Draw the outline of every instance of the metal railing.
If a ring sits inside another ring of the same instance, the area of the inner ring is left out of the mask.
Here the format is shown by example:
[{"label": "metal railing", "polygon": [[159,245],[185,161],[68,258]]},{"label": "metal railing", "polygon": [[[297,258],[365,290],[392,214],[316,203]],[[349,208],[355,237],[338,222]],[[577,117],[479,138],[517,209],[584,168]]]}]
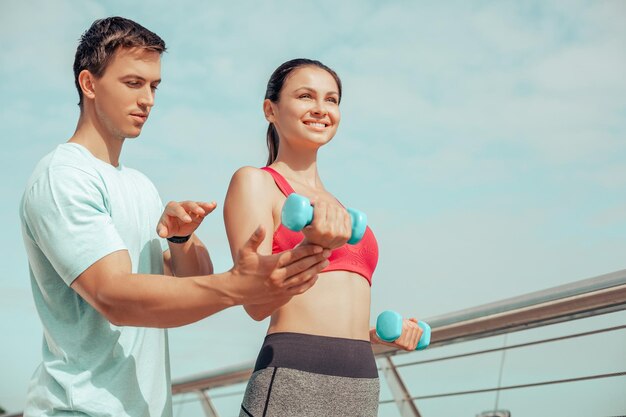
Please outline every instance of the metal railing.
[{"label": "metal railing", "polygon": [[[432,328],[431,344],[429,349],[540,327],[619,311],[626,310],[626,269],[592,278],[432,318],[427,320]],[[434,398],[503,391],[597,379],[605,379],[626,376],[626,369],[619,369],[614,372],[504,386],[446,392],[420,396],[411,395],[400,372],[400,368],[520,348],[609,332],[624,331],[626,326],[615,326],[529,342],[424,360],[418,360],[397,365],[393,358],[414,354],[379,345],[373,346],[380,372],[393,398],[381,401],[380,405],[395,403],[400,417],[421,417],[416,402]],[[206,417],[220,417],[211,399],[227,396],[242,396],[242,391],[224,394],[210,395],[209,392],[218,388],[245,383],[251,375],[254,362],[242,364],[174,381],[172,388],[174,399],[187,395],[183,402],[190,401],[189,394],[195,393],[197,401],[201,401]]]},{"label": "metal railing", "polygon": [[[592,278],[432,318],[427,320],[432,328],[430,351],[436,348],[534,328],[626,310],[626,269]],[[497,392],[599,379],[626,377],[626,369],[618,369],[612,372],[510,385],[468,390],[460,390],[419,396],[411,395],[399,370],[403,368],[498,352],[504,352],[542,344],[626,330],[625,324],[555,337],[545,338],[528,342],[427,359],[422,359],[396,364],[395,358],[413,358],[412,353],[378,345],[373,347],[379,366],[381,379],[385,381],[392,398],[380,401],[380,405],[395,404],[400,417],[422,417],[415,402],[436,398],[459,396],[489,392]],[[251,362],[173,381],[172,388],[175,407],[190,402],[200,403],[206,417],[221,417],[212,401],[222,397],[243,396],[243,390],[227,393],[215,393],[216,389],[246,383],[255,364]],[[509,416],[508,411],[495,411],[480,415]],[[3,415],[2,417],[19,417],[21,413]],[[625,408],[620,414],[626,414]]]}]

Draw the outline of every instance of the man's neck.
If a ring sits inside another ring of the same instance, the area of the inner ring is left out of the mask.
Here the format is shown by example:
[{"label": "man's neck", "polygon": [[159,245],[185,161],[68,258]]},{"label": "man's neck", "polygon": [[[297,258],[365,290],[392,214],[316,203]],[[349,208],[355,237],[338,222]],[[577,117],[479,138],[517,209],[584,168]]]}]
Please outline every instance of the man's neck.
[{"label": "man's neck", "polygon": [[125,138],[119,137],[115,137],[102,127],[92,122],[94,119],[89,117],[81,113],[76,130],[68,142],[77,143],[83,146],[87,149],[97,158],[116,167],[119,166],[119,160]]}]

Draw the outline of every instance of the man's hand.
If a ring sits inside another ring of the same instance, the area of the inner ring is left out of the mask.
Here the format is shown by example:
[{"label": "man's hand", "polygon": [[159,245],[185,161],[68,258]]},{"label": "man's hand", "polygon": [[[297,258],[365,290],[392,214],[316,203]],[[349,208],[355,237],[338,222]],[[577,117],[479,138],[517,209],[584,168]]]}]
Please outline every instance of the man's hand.
[{"label": "man's hand", "polygon": [[207,215],[211,213],[218,205],[214,202],[209,203],[205,202],[197,202],[189,201],[177,202],[171,201],[166,206],[157,226],[157,232],[160,237],[165,238],[176,236],[187,236],[192,234],[198,227]]},{"label": "man's hand", "polygon": [[313,286],[317,279],[317,274],[323,270],[328,264],[327,259],[331,252],[315,245],[304,245],[278,254],[263,256],[256,251],[265,237],[265,230],[262,226],[257,229],[246,243],[239,251],[234,266],[231,271],[236,277],[240,278],[244,296],[243,304],[264,304],[283,298],[301,294]]}]

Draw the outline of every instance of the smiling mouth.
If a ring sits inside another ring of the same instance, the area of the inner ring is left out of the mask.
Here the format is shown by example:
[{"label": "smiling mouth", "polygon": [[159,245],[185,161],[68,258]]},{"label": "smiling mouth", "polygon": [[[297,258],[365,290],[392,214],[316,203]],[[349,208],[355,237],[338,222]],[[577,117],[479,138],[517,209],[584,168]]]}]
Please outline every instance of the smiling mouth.
[{"label": "smiling mouth", "polygon": [[303,122],[308,126],[309,126],[317,128],[325,128],[327,125],[323,123],[319,122]]}]

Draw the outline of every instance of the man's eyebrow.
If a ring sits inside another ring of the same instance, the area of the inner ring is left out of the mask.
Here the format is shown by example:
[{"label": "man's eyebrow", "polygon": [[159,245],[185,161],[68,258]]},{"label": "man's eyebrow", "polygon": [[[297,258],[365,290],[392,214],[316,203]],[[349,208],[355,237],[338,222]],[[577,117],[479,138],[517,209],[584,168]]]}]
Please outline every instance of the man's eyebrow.
[{"label": "man's eyebrow", "polygon": [[[127,74],[121,77],[122,79],[131,78],[138,79],[143,81],[147,81],[145,78],[139,75],[135,74]],[[153,81],[150,83],[154,83],[158,84],[162,82],[161,78],[158,79]]]}]

